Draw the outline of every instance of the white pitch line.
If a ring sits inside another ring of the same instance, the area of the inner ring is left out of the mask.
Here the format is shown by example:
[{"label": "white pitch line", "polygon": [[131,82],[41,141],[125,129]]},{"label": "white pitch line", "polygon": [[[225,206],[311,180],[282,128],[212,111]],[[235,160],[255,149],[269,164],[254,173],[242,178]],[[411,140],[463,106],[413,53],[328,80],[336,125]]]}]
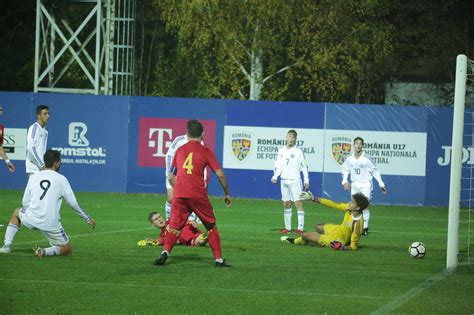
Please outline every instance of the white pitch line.
[{"label": "white pitch line", "polygon": [[412,288],[401,295],[397,297],[377,310],[371,313],[371,315],[377,315],[390,314],[398,308],[417,296],[432,286],[445,278],[449,273],[449,272],[445,270],[441,272],[432,276],[424,281],[418,285]]},{"label": "white pitch line", "polygon": [[[75,285],[73,286],[82,285],[89,287],[93,285],[113,287],[128,287],[143,288],[166,289],[172,289],[196,291],[196,290],[201,291],[206,290],[210,291],[233,292],[253,294],[257,293],[262,294],[290,295],[299,296],[311,296],[332,297],[354,299],[360,298],[360,295],[344,294],[339,293],[313,292],[296,291],[292,292],[286,291],[264,290],[241,289],[235,288],[200,287],[192,286],[193,287],[183,286],[176,286],[152,284],[141,284],[119,283],[90,282],[80,281],[64,281],[48,280],[0,278],[0,282],[22,282],[46,284]],[[382,299],[385,297],[375,296],[364,296],[364,298],[375,299]],[[156,268],[164,268],[162,267],[153,267]]]}]

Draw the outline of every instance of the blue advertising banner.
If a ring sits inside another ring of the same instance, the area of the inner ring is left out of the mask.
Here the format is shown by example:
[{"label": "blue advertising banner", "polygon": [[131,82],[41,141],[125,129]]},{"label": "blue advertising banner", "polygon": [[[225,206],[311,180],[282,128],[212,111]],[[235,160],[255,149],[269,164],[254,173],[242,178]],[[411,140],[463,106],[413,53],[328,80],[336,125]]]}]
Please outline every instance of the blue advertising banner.
[{"label": "blue advertising banner", "polygon": [[[298,134],[297,146],[302,149],[309,166],[312,193],[341,201],[349,200],[349,193],[343,190],[341,183],[341,164],[352,151],[354,138],[359,136],[365,139],[364,150],[375,162],[389,191],[388,195],[382,195],[375,181],[373,204],[447,205],[449,197],[449,178],[451,158],[452,108],[429,107],[254,101],[193,99],[153,97],[132,97],[0,92],[0,104],[4,110],[0,123],[5,126],[4,148],[16,167],[16,173],[9,174],[6,167],[0,167],[0,189],[24,189],[27,179],[25,172],[26,140],[27,129],[35,120],[36,105],[45,104],[50,107],[51,117],[46,127],[49,131],[48,148],[58,149],[63,155],[62,172],[69,178],[74,189],[78,191],[100,191],[142,193],[165,193],[165,155],[173,139],[186,133],[186,120],[199,119],[205,126],[204,142],[215,154],[225,171],[234,197],[281,199],[280,184],[272,185],[270,181],[278,149],[285,145],[287,131],[294,128]],[[472,142],[465,142],[463,152],[463,166],[470,167],[474,162],[474,147]],[[221,196],[223,191],[213,175],[208,189],[211,195]],[[463,189],[469,189],[470,180],[462,180]],[[468,133],[473,123],[466,120]],[[467,109],[467,118],[472,119],[472,113]]]},{"label": "blue advertising banner", "polygon": [[[165,155],[173,140],[178,136],[186,134],[186,121],[190,119],[198,119],[204,124],[204,142],[216,155],[218,162],[222,161],[222,138],[226,108],[224,102],[220,100],[168,98],[154,97],[132,97],[130,105],[130,138],[127,187],[127,192],[166,193],[165,182]],[[214,195],[222,195],[222,190],[213,174],[209,186],[209,194]]]},{"label": "blue advertising banner", "polygon": [[35,94],[35,103],[48,104],[51,114],[47,128],[49,132],[48,141],[48,148],[52,148],[60,151],[62,155],[61,173],[65,175],[69,180],[73,189],[81,191],[125,192],[128,154],[128,97],[80,95],[58,94]]},{"label": "blue advertising banner", "polygon": [[15,167],[15,173],[9,173],[3,162],[0,160],[0,189],[18,189],[23,190],[27,182],[27,176],[25,171],[26,141],[27,129],[29,126],[29,122],[35,120],[35,111],[36,105],[33,98],[34,94],[28,93],[0,92],[0,105],[3,109],[3,115],[0,116],[0,122],[5,128],[4,142],[3,146],[5,151]]},{"label": "blue advertising banner", "polygon": [[426,184],[426,190],[425,205],[448,205],[449,199],[449,187],[452,133],[453,108],[429,108],[428,133],[429,134],[427,152],[428,152],[427,161]]}]

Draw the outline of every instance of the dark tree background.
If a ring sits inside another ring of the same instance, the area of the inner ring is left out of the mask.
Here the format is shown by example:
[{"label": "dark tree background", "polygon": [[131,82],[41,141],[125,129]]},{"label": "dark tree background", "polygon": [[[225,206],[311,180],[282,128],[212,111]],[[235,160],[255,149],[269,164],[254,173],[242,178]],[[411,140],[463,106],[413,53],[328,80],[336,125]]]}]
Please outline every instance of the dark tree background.
[{"label": "dark tree background", "polygon": [[[352,0],[345,1],[307,0],[296,1],[210,0],[189,1],[137,0],[135,86],[136,95],[150,95],[249,99],[251,95],[250,90],[259,92],[257,99],[373,103],[384,103],[384,83],[398,81],[436,83],[454,83],[455,56],[462,53],[474,58],[474,4],[470,0],[423,1],[383,0],[368,3]],[[0,4],[0,91],[33,91],[36,4],[35,0],[14,1],[2,0]],[[250,55],[259,57],[251,60]]]}]

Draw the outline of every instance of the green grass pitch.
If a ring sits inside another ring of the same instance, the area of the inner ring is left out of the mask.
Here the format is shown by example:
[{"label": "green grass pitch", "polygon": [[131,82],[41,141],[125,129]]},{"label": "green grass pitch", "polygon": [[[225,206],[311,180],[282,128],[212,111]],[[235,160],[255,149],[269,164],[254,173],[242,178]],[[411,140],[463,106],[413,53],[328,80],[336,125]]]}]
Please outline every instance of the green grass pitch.
[{"label": "green grass pitch", "polygon": [[[97,222],[97,230],[92,230],[63,202],[62,223],[71,239],[74,254],[70,257],[49,257],[37,259],[30,248],[34,245],[48,246],[40,232],[22,228],[16,237],[12,253],[0,256],[0,314],[64,313],[104,314],[190,313],[205,314],[268,314],[283,313],[306,314],[381,314],[388,313],[445,314],[472,314],[474,310],[474,267],[460,266],[455,273],[445,275],[447,216],[447,208],[386,206],[374,205],[371,209],[370,236],[362,238],[358,252],[339,252],[314,246],[297,246],[282,243],[277,229],[282,227],[283,215],[281,202],[277,200],[234,199],[231,209],[225,207],[222,199],[212,198],[222,241],[223,255],[234,268],[214,268],[210,247],[194,248],[177,246],[163,268],[151,265],[160,253],[160,248],[150,246],[141,248],[136,245],[137,241],[146,237],[155,237],[158,232],[147,223],[147,214],[154,209],[163,213],[164,195],[107,194],[103,193],[77,193],[79,203]],[[306,203],[305,230],[312,230],[315,223],[341,223],[343,213],[316,204]],[[2,239],[12,210],[20,206],[22,191],[0,191],[0,239]],[[414,241],[423,241],[427,247],[427,257],[416,260],[408,256],[407,247]],[[292,222],[296,222],[295,210]]]}]

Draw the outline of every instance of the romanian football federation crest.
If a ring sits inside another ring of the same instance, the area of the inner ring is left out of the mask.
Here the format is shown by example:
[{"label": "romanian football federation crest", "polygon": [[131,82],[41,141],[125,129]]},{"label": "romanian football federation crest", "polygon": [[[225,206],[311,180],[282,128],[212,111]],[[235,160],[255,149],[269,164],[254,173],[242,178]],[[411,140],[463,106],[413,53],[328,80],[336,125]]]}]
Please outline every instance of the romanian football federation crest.
[{"label": "romanian football federation crest", "polygon": [[245,160],[246,157],[250,154],[252,146],[252,139],[251,135],[243,132],[240,132],[232,134],[232,149],[234,157],[238,160],[241,161]]},{"label": "romanian football federation crest", "polygon": [[342,165],[346,158],[351,154],[352,144],[352,139],[348,137],[334,137],[332,140],[332,154],[333,158],[338,164]]}]

